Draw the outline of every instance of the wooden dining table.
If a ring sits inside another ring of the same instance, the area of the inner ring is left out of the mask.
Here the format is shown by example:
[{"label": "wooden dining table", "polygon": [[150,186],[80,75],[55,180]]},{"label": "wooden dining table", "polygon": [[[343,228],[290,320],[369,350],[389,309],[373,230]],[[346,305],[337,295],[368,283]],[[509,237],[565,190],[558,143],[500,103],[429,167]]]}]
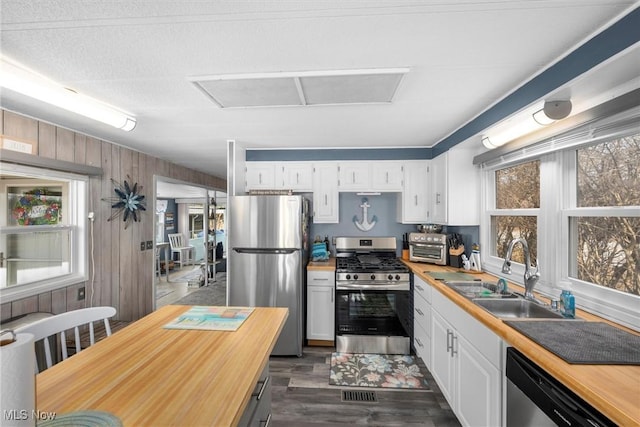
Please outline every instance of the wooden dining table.
[{"label": "wooden dining table", "polygon": [[167,329],[163,327],[192,306],[171,305],[163,307],[36,376],[37,410],[46,413],[65,414],[81,411],[103,411],[118,417],[124,426],[236,426],[241,418],[261,373],[269,361],[269,357],[288,315],[287,308],[256,308],[236,331],[186,330]]}]

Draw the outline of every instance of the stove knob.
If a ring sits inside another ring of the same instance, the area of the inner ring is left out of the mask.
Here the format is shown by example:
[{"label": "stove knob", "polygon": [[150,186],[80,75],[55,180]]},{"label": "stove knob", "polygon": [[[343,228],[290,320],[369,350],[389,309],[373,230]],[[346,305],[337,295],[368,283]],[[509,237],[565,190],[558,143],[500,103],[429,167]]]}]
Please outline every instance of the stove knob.
[{"label": "stove knob", "polygon": [[388,276],[388,280],[393,280],[393,275],[389,274]]},{"label": "stove knob", "polygon": [[396,280],[400,280],[400,275],[396,275],[395,278]]},{"label": "stove knob", "polygon": [[347,280],[350,280],[351,279],[351,275],[349,274],[347,274],[346,277]]},{"label": "stove knob", "polygon": [[371,276],[371,280],[375,280],[376,278],[375,274],[372,274]]},{"label": "stove knob", "polygon": [[358,279],[358,275],[356,274],[355,273],[353,277],[355,281],[356,280]]}]

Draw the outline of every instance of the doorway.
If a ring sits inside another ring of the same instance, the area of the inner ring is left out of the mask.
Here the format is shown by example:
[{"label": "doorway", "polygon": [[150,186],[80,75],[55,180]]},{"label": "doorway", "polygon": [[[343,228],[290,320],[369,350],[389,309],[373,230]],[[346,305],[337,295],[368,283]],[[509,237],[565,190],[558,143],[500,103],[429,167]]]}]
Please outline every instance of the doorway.
[{"label": "doorway", "polygon": [[[177,303],[182,298],[214,283],[225,273],[226,262],[223,249],[221,257],[218,249],[224,248],[224,221],[215,220],[219,211],[226,209],[226,193],[216,190],[161,177],[155,177],[154,203],[155,207],[155,246],[153,292],[154,310],[164,305]],[[171,234],[179,234],[187,250],[182,251],[182,260],[178,252],[172,250],[168,237]],[[221,280],[219,286],[227,281]]]}]

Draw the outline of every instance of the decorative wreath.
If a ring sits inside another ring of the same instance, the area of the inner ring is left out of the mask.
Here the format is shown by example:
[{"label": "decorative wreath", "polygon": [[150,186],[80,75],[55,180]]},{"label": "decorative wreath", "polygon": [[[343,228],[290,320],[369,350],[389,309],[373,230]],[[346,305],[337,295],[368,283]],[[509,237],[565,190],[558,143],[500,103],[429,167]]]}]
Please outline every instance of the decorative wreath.
[{"label": "decorative wreath", "polygon": [[30,225],[49,225],[58,224],[60,217],[60,211],[61,207],[59,195],[48,194],[48,190],[44,188],[38,188],[28,191],[22,195],[16,203],[12,211],[13,216],[19,225],[27,226]]},{"label": "decorative wreath", "polygon": [[[103,199],[105,201],[110,202],[114,211],[107,221],[111,221],[115,218],[122,216],[125,223],[125,230],[131,221],[136,222],[141,220],[141,215],[142,211],[146,211],[146,205],[145,196],[138,193],[144,188],[136,183],[134,183],[132,188],[126,180],[121,184],[111,178],[111,180],[115,187],[114,190],[117,196]],[[129,176],[126,177],[131,180]]]}]

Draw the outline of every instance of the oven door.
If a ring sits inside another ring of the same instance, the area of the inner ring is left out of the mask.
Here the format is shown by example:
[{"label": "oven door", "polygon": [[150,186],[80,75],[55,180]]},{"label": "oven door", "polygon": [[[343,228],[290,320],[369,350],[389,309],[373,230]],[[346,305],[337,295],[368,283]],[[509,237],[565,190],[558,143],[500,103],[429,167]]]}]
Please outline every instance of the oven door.
[{"label": "oven door", "polygon": [[410,261],[426,262],[441,265],[447,265],[446,252],[446,245],[436,244],[424,244],[410,243]]},{"label": "oven door", "polygon": [[405,290],[381,290],[359,289],[336,289],[336,335],[352,334],[356,335],[401,336],[410,337],[411,323],[410,319],[411,311],[409,291]]}]

